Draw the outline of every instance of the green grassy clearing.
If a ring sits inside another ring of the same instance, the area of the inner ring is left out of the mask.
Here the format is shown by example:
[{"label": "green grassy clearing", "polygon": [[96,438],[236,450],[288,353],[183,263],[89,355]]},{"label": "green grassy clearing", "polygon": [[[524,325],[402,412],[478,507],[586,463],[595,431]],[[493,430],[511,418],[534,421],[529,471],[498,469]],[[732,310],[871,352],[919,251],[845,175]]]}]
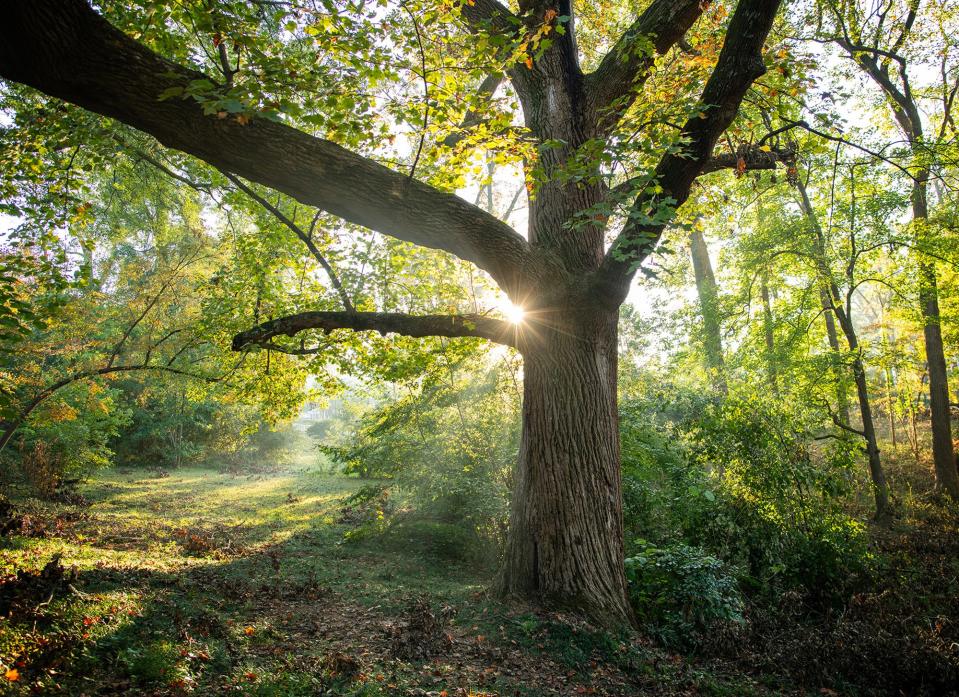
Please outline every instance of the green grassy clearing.
[{"label": "green grassy clearing", "polygon": [[[55,694],[443,695],[636,694],[637,689],[659,693],[747,694],[763,692],[751,680],[713,667],[705,671],[633,640],[596,632],[569,618],[539,616],[492,602],[486,594],[491,572],[437,556],[427,541],[414,538],[345,540],[349,527],[339,522],[343,500],[367,482],[296,467],[265,474],[234,476],[201,469],[183,469],[160,479],[140,471],[110,471],[81,489],[89,506],[44,503],[27,497],[13,500],[38,533],[1,538],[0,574],[40,569],[56,554],[76,575],[34,613],[0,620],[0,660],[18,679],[1,681],[10,694],[46,693]],[[412,599],[425,596],[438,619],[439,644],[421,652],[418,644],[430,639],[405,626],[418,620],[409,608]]]}]

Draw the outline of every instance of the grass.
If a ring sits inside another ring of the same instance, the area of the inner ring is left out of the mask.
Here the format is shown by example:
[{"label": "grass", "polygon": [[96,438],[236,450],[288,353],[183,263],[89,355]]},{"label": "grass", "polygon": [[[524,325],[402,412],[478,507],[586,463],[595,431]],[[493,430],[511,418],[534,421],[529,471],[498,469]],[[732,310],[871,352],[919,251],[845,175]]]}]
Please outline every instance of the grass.
[{"label": "grass", "polygon": [[[507,608],[486,597],[491,570],[436,555],[435,546],[408,533],[389,543],[389,538],[346,539],[351,527],[340,522],[343,500],[368,483],[299,466],[264,474],[233,476],[204,469],[181,469],[161,478],[139,470],[105,472],[81,490],[89,506],[53,504],[20,496],[13,502],[39,533],[0,538],[0,575],[40,569],[56,555],[76,574],[36,610],[0,621],[0,690],[12,694],[84,694],[407,695],[686,694],[766,694],[752,679],[714,667],[695,666],[628,636],[609,636],[569,617],[535,615],[525,608]],[[406,627],[417,624],[411,600],[426,596],[440,627],[438,637],[419,636]],[[437,639],[439,648],[428,657],[410,658],[409,645]]]}]

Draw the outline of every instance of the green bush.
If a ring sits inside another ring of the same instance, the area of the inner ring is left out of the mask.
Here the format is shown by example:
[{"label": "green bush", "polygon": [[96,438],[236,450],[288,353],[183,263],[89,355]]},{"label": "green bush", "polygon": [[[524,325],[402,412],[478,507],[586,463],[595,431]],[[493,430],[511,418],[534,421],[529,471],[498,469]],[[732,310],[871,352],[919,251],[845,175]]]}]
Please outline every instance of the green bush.
[{"label": "green bush", "polygon": [[34,411],[29,421],[13,436],[18,450],[12,457],[17,460],[18,468],[32,487],[42,496],[52,495],[64,480],[83,478],[111,464],[113,456],[110,446],[111,440],[129,420],[129,411],[117,405],[117,390],[104,388],[96,383],[86,384],[78,382],[62,390]]},{"label": "green bush", "polygon": [[638,541],[639,553],[626,559],[626,570],[631,599],[639,619],[647,632],[667,645],[682,648],[692,648],[706,631],[721,623],[741,623],[743,604],[734,575],[723,562],[700,549],[683,544],[660,548],[643,541]]},{"label": "green bush", "polygon": [[620,411],[623,454],[624,523],[627,535],[648,540],[665,549],[680,543],[700,548],[737,570],[741,589],[757,600],[794,588],[820,606],[839,603],[867,584],[873,562],[862,525],[843,512],[844,497],[849,489],[855,444],[837,440],[813,452],[806,444],[818,425],[805,414],[759,398],[730,397],[721,401],[682,389],[670,388],[653,397],[625,401]]}]

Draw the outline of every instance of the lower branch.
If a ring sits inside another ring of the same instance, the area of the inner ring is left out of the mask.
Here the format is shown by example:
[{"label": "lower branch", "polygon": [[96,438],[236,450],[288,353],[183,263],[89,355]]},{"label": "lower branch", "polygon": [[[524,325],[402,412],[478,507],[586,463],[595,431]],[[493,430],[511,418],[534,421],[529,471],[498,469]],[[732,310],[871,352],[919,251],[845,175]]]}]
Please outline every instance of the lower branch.
[{"label": "lower branch", "polygon": [[515,346],[515,328],[506,322],[479,314],[456,315],[409,315],[404,313],[312,311],[287,316],[266,322],[236,335],[233,340],[233,350],[240,350],[249,345],[264,345],[274,337],[283,335],[292,336],[309,329],[317,329],[326,332],[338,329],[347,329],[355,331],[376,331],[383,335],[391,333],[414,337],[438,336],[483,338],[503,345]]}]

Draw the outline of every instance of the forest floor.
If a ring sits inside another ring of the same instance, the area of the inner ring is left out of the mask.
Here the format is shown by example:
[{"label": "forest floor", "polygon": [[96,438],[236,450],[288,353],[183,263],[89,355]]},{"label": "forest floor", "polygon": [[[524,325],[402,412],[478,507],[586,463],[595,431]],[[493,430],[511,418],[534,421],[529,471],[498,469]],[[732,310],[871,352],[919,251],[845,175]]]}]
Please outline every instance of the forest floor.
[{"label": "forest floor", "polygon": [[[491,570],[442,560],[428,549],[367,539],[349,540],[343,501],[367,482],[318,472],[315,467],[291,467],[254,475],[234,475],[200,468],[158,473],[114,469],[79,489],[83,500],[57,504],[14,496],[19,526],[0,539],[0,694],[126,695],[235,694],[260,695],[432,695],[437,697],[512,695],[731,695],[804,694],[734,664],[717,660],[695,660],[665,651],[640,638],[598,632],[572,618],[504,607],[486,596]],[[839,694],[818,687],[807,694]]]}]

